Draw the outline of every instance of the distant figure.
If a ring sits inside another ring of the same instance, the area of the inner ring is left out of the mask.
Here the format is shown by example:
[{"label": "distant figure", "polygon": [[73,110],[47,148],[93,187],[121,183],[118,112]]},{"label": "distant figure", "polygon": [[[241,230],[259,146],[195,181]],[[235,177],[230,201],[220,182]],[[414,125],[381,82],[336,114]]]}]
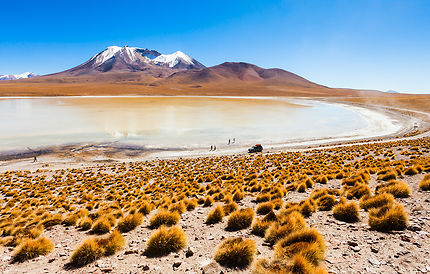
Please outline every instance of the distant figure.
[{"label": "distant figure", "polygon": [[37,162],[37,157],[35,155],[34,158],[33,163]]},{"label": "distant figure", "polygon": [[215,145],[213,150],[215,151],[216,150],[216,146]]},{"label": "distant figure", "polygon": [[229,138],[228,143],[229,146],[231,142]]},{"label": "distant figure", "polygon": [[233,138],[233,143],[235,143],[235,138]]},{"label": "distant figure", "polygon": [[210,151],[214,150],[213,149],[213,146],[211,144]]}]

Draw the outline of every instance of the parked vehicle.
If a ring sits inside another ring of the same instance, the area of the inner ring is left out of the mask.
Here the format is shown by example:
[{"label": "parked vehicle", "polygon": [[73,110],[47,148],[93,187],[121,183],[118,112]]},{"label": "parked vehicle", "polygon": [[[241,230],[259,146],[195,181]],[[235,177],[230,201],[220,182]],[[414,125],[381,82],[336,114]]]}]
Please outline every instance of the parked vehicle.
[{"label": "parked vehicle", "polygon": [[262,152],[263,148],[261,144],[257,144],[252,147],[248,149],[248,153]]}]

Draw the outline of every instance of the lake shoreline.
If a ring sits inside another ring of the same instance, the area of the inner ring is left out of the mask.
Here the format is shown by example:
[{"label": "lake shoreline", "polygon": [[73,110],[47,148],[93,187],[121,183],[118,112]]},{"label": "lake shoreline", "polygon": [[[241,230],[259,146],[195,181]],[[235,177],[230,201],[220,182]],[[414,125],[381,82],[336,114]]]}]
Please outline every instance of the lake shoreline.
[{"label": "lake shoreline", "polygon": [[[129,162],[162,159],[192,158],[201,157],[211,157],[227,155],[246,155],[249,144],[243,145],[225,145],[217,147],[217,151],[209,151],[209,148],[205,149],[194,149],[162,148],[164,149],[143,147],[130,144],[119,144],[115,142],[106,143],[84,143],[40,148],[44,150],[41,155],[28,151],[11,151],[7,153],[0,153],[0,172],[11,170],[21,170],[25,169],[34,170],[41,167],[60,168],[64,168],[77,166],[90,166],[108,162]],[[342,104],[348,107],[355,108],[360,107],[383,115],[390,119],[398,121],[401,125],[398,131],[380,136],[344,137],[335,139],[331,138],[317,139],[313,139],[304,141],[286,142],[277,144],[263,145],[265,148],[264,153],[278,153],[284,151],[299,150],[323,147],[344,145],[350,143],[372,142],[394,140],[403,136],[415,130],[413,124],[420,121],[420,126],[427,127],[426,123],[417,118],[392,109],[359,104],[355,103],[327,100],[318,100],[327,103]],[[37,162],[33,164],[32,160],[34,156],[37,156]],[[285,98],[294,100],[298,98]]]}]

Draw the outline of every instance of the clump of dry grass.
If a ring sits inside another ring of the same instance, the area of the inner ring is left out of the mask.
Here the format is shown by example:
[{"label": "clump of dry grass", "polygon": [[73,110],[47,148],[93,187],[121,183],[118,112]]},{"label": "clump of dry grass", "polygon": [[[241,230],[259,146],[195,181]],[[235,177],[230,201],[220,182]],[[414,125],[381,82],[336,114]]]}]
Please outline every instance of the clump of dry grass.
[{"label": "clump of dry grass", "polygon": [[430,174],[426,174],[428,175],[425,175],[421,182],[419,184],[419,188],[424,191],[430,191]]},{"label": "clump of dry grass", "polygon": [[41,256],[46,255],[54,249],[54,245],[51,240],[50,240],[45,237],[41,237],[36,239],[27,239],[18,245],[14,251],[13,258],[13,262],[21,262]]},{"label": "clump of dry grass", "polygon": [[362,209],[368,210],[372,208],[376,208],[387,205],[394,204],[395,200],[393,195],[388,193],[383,193],[372,197],[368,196],[365,196],[360,199],[359,204]]},{"label": "clump of dry grass", "polygon": [[230,203],[226,203],[223,207],[223,210],[225,215],[229,215],[230,214],[238,209],[238,205],[234,202],[228,202]]},{"label": "clump of dry grass", "polygon": [[66,217],[63,221],[63,225],[68,226],[72,226],[76,225],[77,221],[78,223],[79,215],[77,214],[71,214],[67,216]]},{"label": "clump of dry grass", "polygon": [[380,231],[402,230],[406,228],[408,223],[408,218],[407,214],[404,210],[402,205],[398,204],[388,205],[378,208],[369,210],[369,226],[373,229]]},{"label": "clump of dry grass", "polygon": [[178,227],[174,226],[169,228],[162,226],[156,231],[152,234],[148,241],[147,246],[144,252],[145,255],[149,257],[159,257],[167,255],[172,252],[175,252],[185,248],[187,239],[186,235],[183,230]]},{"label": "clump of dry grass", "polygon": [[223,219],[225,215],[224,216],[224,211],[222,207],[221,206],[217,206],[217,207],[210,211],[208,215],[206,220],[206,224],[213,224],[217,223],[222,222]]},{"label": "clump of dry grass", "polygon": [[258,205],[256,210],[257,214],[262,215],[264,215],[268,213],[273,210],[274,206],[272,202],[270,201],[262,203],[261,203]]},{"label": "clump of dry grass", "polygon": [[208,207],[212,205],[214,202],[213,198],[209,196],[204,200],[203,206],[206,207]]},{"label": "clump of dry grass", "polygon": [[256,245],[254,241],[250,239],[244,239],[239,237],[237,238],[230,238],[223,241],[217,249],[214,258],[220,265],[232,268],[234,267],[243,269],[249,266],[252,262],[254,258],[256,251]]},{"label": "clump of dry grass", "polygon": [[393,195],[394,197],[399,198],[404,198],[409,197],[410,193],[410,189],[408,185],[406,183],[398,181],[393,180],[386,183],[376,186],[375,193],[379,194],[382,193],[389,193]]},{"label": "clump of dry grass", "polygon": [[150,227],[153,228],[157,228],[163,225],[168,226],[172,226],[176,224],[180,220],[180,216],[178,212],[160,211],[150,219]]},{"label": "clump of dry grass", "polygon": [[145,201],[146,202],[143,202],[140,206],[138,210],[138,212],[144,215],[148,215],[152,210],[153,208],[151,204],[149,202]]},{"label": "clump of dry grass", "polygon": [[143,220],[143,216],[141,213],[137,212],[133,214],[131,214],[123,218],[119,221],[117,226],[119,231],[123,233],[129,232],[130,231],[134,229],[138,226],[142,224]]},{"label": "clump of dry grass", "polygon": [[395,172],[393,171],[388,171],[388,172],[378,175],[377,180],[389,181],[390,180],[395,180],[397,176]]},{"label": "clump of dry grass", "polygon": [[336,219],[347,222],[355,222],[359,221],[359,209],[356,203],[354,202],[344,203],[340,202],[342,203],[339,203],[333,207],[333,215]]},{"label": "clump of dry grass", "polygon": [[108,233],[111,229],[111,224],[108,218],[104,217],[101,217],[97,219],[92,226],[90,232],[96,234],[103,234]]},{"label": "clump of dry grass", "polygon": [[278,241],[274,248],[274,255],[276,259],[291,259],[294,255],[299,254],[301,255],[316,266],[324,259],[325,245],[324,241],[322,237],[316,229],[304,229],[299,231],[294,232],[282,239]]},{"label": "clump of dry grass", "polygon": [[93,222],[91,218],[87,217],[85,217],[79,221],[78,226],[80,229],[85,230],[89,230],[92,226]]},{"label": "clump of dry grass", "polygon": [[230,216],[227,223],[227,227],[226,229],[230,231],[235,231],[247,228],[251,226],[254,216],[254,211],[250,208],[244,208],[246,209],[241,209],[233,212]]},{"label": "clump of dry grass", "polygon": [[409,175],[410,176],[418,174],[419,172],[416,167],[412,166],[407,168],[406,168],[404,172],[405,175]]},{"label": "clump of dry grass", "polygon": [[327,194],[318,198],[316,202],[317,205],[319,210],[324,211],[330,211],[336,203],[336,197],[332,195],[328,194]]},{"label": "clump of dry grass", "polygon": [[251,233],[257,236],[263,237],[264,236],[266,231],[273,222],[274,221],[265,221],[261,219],[256,219],[253,223],[251,229]]},{"label": "clump of dry grass", "polygon": [[279,218],[279,222],[275,222],[271,224],[265,233],[265,241],[272,245],[276,243],[280,239],[286,236],[295,231],[298,231],[305,228],[306,224],[305,220],[301,213],[295,211],[285,215],[281,215]]},{"label": "clump of dry grass", "polygon": [[80,267],[95,261],[103,256],[104,252],[103,248],[97,244],[96,240],[92,238],[86,240],[79,246],[76,249],[73,253],[70,260],[72,265],[79,267]]}]

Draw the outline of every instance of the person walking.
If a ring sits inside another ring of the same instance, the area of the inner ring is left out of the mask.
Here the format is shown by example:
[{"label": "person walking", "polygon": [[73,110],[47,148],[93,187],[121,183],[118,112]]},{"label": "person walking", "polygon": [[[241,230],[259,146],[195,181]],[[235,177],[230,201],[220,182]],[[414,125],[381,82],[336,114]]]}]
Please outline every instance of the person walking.
[{"label": "person walking", "polygon": [[33,163],[37,162],[37,156],[34,156]]},{"label": "person walking", "polygon": [[214,150],[213,149],[213,146],[211,144],[210,151]]},{"label": "person walking", "polygon": [[229,146],[231,142],[231,141],[229,138],[228,143]]}]

